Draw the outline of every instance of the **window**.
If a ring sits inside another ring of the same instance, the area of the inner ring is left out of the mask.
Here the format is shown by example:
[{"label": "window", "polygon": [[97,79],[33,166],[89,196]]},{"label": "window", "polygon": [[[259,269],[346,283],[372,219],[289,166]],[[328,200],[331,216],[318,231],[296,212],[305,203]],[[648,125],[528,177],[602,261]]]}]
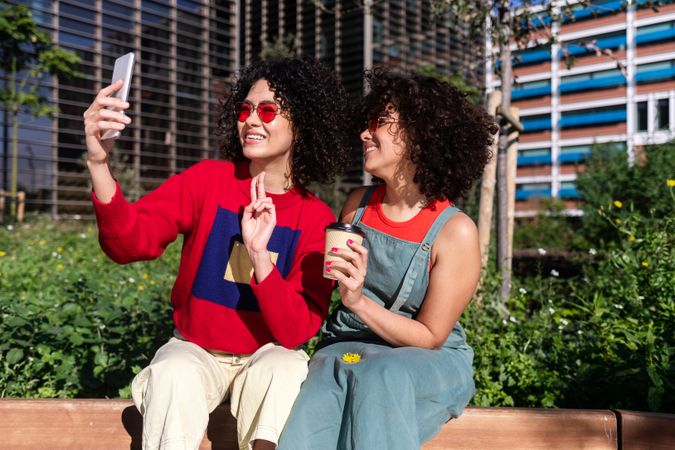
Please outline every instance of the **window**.
[{"label": "window", "polygon": [[637,102],[637,131],[648,131],[648,105],[647,101]]},{"label": "window", "polygon": [[561,163],[573,163],[577,162],[582,161],[587,157],[590,152],[590,145],[582,145],[580,146],[566,146],[560,148],[559,161]]},{"label": "window", "polygon": [[656,114],[656,128],[660,130],[665,130],[669,129],[669,101],[666,97],[666,99],[660,99],[657,101]]},{"label": "window", "polygon": [[551,117],[547,114],[543,114],[545,115],[540,115],[524,117],[521,118],[521,122],[524,127],[524,133],[547,130],[551,128]]},{"label": "window", "polygon": [[537,148],[535,149],[526,149],[518,151],[518,166],[524,166],[544,164],[551,164],[550,149],[548,148]]},{"label": "window", "polygon": [[548,183],[526,183],[524,184],[520,184],[516,186],[516,200],[526,200],[530,198],[543,197],[550,197],[551,193],[550,184]]}]

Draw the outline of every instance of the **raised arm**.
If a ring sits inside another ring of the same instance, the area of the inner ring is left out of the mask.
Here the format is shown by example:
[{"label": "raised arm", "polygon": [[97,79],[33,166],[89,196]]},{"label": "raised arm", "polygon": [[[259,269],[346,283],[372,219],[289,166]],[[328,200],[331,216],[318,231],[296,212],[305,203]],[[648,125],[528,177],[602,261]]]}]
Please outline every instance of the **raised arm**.
[{"label": "raised arm", "polygon": [[102,141],[101,136],[108,130],[122,131],[125,127],[131,123],[131,119],[123,113],[107,109],[107,107],[113,107],[121,111],[129,109],[129,103],[110,96],[123,86],[123,80],[118,81],[100,91],[90,106],[83,114],[87,152],[87,165],[92,179],[93,189],[97,199],[104,203],[110,202],[116,191],[116,183],[111,172],[108,162],[108,155],[114,144],[114,139]]}]

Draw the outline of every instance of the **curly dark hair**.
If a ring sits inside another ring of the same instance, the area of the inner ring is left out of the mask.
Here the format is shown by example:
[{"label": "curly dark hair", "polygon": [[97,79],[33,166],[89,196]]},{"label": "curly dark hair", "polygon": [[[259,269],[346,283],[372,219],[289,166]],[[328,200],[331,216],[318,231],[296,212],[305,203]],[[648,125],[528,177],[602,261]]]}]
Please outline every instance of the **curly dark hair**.
[{"label": "curly dark hair", "polygon": [[349,131],[345,126],[349,116],[347,94],[334,72],[322,63],[312,58],[287,58],[252,63],[240,71],[229,95],[221,100],[216,133],[220,138],[219,146],[225,160],[237,162],[246,160],[239,140],[235,105],[244,100],[253,84],[260,79],[267,80],[283,112],[289,115],[293,133],[293,141],[291,149],[291,177],[294,184],[304,186],[311,182],[326,183],[346,168],[350,158]]},{"label": "curly dark hair", "polygon": [[418,74],[409,74],[379,67],[365,73],[370,90],[361,103],[359,116],[362,124],[386,111],[389,104],[398,111],[402,138],[406,145],[407,157],[415,166],[414,181],[428,201],[448,199],[455,200],[464,196],[471,186],[481,175],[492,154],[490,148],[498,128],[493,118],[482,109],[470,103],[465,94],[447,82]]}]

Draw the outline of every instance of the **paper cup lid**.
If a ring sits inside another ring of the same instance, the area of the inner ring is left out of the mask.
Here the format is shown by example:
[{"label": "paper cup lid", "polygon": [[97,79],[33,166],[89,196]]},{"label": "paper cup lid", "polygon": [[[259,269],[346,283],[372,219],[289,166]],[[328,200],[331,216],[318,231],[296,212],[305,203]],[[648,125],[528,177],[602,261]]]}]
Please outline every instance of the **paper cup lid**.
[{"label": "paper cup lid", "polygon": [[326,226],[325,230],[337,230],[346,232],[350,232],[365,237],[365,233],[362,229],[355,225],[341,223],[332,223]]}]

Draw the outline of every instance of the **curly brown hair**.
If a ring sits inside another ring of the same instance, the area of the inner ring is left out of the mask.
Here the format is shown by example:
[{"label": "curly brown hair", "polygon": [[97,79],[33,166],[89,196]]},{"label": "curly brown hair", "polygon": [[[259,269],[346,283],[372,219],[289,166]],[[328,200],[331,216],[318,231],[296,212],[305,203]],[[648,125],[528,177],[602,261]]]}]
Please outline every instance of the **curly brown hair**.
[{"label": "curly brown hair", "polygon": [[475,180],[481,177],[484,167],[492,155],[490,148],[498,128],[492,116],[468,101],[465,94],[450,84],[427,76],[403,73],[384,68],[376,68],[365,73],[370,90],[360,103],[360,119],[362,124],[386,111],[388,106],[392,106],[398,111],[402,138],[406,145],[407,157],[415,166],[414,181],[428,201],[448,199],[455,200],[465,195]]},{"label": "curly brown hair", "polygon": [[350,142],[349,131],[345,125],[349,119],[349,102],[346,92],[334,72],[322,63],[312,58],[286,58],[255,62],[241,70],[228,96],[221,100],[216,135],[220,137],[219,146],[224,159],[237,162],[246,160],[239,140],[235,105],[244,100],[253,84],[260,79],[266,79],[282,110],[290,119],[293,135],[291,150],[291,177],[294,184],[304,186],[311,182],[325,183],[331,181],[346,168],[350,157]]}]

